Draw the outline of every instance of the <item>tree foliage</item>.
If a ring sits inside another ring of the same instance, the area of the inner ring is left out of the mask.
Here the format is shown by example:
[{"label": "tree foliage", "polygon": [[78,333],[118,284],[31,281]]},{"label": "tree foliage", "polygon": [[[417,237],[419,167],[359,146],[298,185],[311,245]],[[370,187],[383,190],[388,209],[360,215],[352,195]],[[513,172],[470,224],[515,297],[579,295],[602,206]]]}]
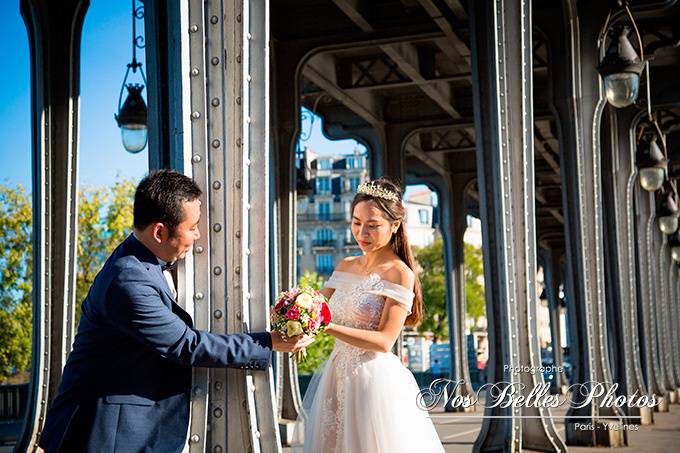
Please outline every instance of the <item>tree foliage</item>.
[{"label": "tree foliage", "polygon": [[[20,185],[15,188],[0,184],[0,274],[0,383],[6,381],[15,374],[30,371],[32,348],[32,212],[30,199]],[[79,193],[76,295],[76,326],[79,319],[81,304],[103,263],[117,245],[132,231],[132,199],[135,185],[130,180],[119,180],[111,188],[85,188]]]},{"label": "tree foliage", "polygon": [[[442,238],[438,238],[429,246],[415,249],[414,253],[421,269],[419,275],[421,283],[425,308],[423,319],[418,328],[419,332],[432,332],[436,341],[448,339],[449,333],[446,306],[446,286],[443,244]],[[475,320],[485,315],[485,302],[483,278],[483,257],[481,249],[466,243],[464,250],[466,306],[466,315]]]},{"label": "tree foliage", "polygon": [[32,256],[31,223],[32,217],[31,204],[28,196],[21,185],[13,188],[3,184],[0,188],[0,338],[0,383],[4,382],[8,376],[30,369],[32,339],[31,335],[32,329]]}]

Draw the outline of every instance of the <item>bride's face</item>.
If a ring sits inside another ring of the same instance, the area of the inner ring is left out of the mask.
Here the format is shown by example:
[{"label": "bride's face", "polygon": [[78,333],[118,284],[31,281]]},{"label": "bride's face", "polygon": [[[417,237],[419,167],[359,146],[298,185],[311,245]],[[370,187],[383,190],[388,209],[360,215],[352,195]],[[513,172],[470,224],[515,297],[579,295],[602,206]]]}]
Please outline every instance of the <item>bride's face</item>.
[{"label": "bride's face", "polygon": [[354,209],[351,229],[353,235],[359,246],[364,253],[368,253],[382,248],[389,244],[393,234],[398,228],[399,222],[388,220],[382,210],[372,201],[363,201],[356,204]]}]

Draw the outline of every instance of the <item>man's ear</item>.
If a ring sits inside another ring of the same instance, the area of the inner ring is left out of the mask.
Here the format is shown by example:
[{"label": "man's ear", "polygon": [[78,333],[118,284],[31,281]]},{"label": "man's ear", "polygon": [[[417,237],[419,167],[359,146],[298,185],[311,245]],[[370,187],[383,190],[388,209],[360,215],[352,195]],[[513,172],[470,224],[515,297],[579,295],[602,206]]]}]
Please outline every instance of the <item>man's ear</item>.
[{"label": "man's ear", "polygon": [[159,244],[161,244],[164,240],[167,233],[166,228],[163,223],[157,222],[152,225],[152,230],[151,231],[153,240]]}]

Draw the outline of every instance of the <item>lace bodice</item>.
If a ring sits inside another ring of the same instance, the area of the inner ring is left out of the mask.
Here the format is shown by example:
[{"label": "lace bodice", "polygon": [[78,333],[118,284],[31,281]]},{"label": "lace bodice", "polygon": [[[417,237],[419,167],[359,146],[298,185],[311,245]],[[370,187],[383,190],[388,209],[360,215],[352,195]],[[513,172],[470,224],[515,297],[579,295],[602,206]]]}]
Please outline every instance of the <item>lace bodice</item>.
[{"label": "lace bodice", "polygon": [[324,287],[336,289],[328,302],[333,318],[333,322],[343,325],[368,330],[374,330],[378,328],[386,296],[389,297],[405,307],[410,314],[414,296],[412,291],[402,286],[383,280],[376,274],[371,274],[367,276],[338,271],[334,271]]}]

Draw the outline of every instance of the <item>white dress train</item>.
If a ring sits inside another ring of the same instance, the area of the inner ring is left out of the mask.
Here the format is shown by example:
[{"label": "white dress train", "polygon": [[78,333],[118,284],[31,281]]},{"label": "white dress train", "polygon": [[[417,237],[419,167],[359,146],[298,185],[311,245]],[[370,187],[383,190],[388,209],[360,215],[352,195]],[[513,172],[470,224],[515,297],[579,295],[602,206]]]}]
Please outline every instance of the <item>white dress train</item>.
[{"label": "white dress train", "polygon": [[[330,356],[315,373],[306,392],[291,442],[293,453],[438,453],[444,450],[427,412],[416,405],[419,388],[412,374],[393,353],[374,352],[355,347],[336,339],[336,345]],[[402,286],[382,280],[376,273],[366,276],[350,273],[335,271],[324,286],[335,289],[329,303],[334,322],[346,326],[369,330],[377,330],[386,296],[402,304],[410,311],[414,296],[413,292]]]}]

